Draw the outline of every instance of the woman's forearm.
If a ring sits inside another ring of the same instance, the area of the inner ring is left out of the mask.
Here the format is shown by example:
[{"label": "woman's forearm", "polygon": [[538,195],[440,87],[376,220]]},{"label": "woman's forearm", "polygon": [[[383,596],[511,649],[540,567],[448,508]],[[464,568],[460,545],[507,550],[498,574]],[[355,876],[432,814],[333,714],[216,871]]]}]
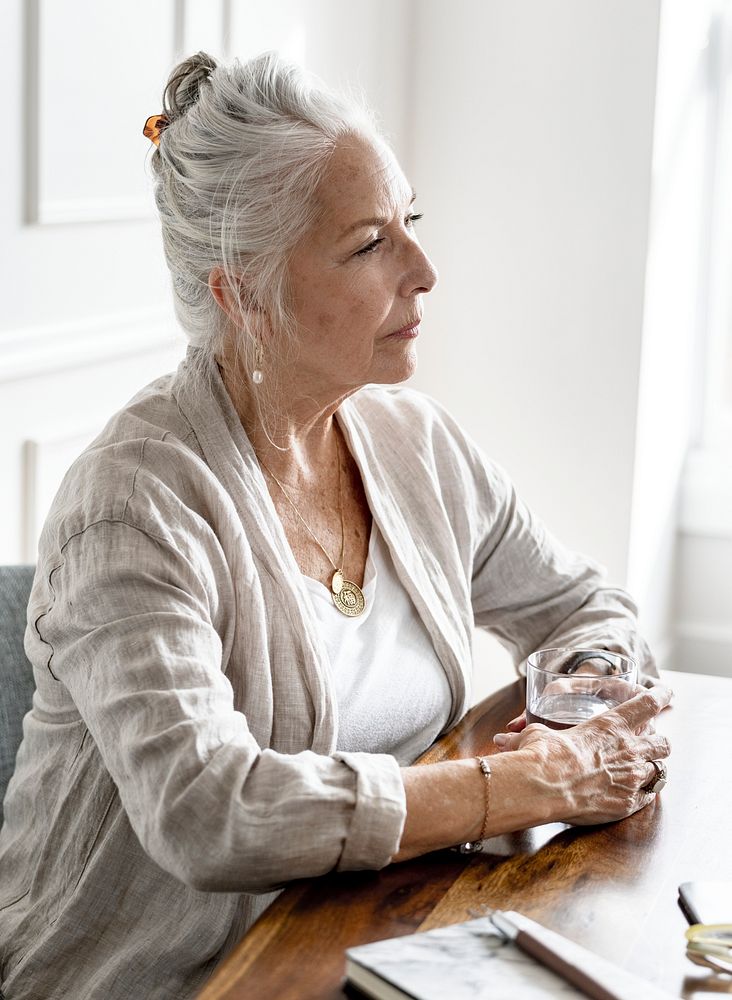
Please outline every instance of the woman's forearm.
[{"label": "woman's forearm", "polygon": [[478,838],[483,828],[485,813],[485,781],[489,780],[489,803],[487,834],[493,836],[550,821],[562,811],[552,788],[541,778],[541,771],[531,752],[519,751],[511,754],[494,755],[490,759],[492,773],[489,779],[483,775],[475,759],[466,759],[430,765],[419,765],[402,769],[407,805],[407,816],[398,852],[393,860],[403,861],[431,851],[441,849]]}]

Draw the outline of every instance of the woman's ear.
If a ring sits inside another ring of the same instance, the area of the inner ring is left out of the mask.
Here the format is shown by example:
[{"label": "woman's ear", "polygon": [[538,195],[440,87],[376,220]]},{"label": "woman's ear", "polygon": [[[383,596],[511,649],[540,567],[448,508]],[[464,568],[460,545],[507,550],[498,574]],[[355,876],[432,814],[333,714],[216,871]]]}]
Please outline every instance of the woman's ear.
[{"label": "woman's ear", "polygon": [[215,300],[219,306],[235,324],[237,328],[241,326],[243,315],[249,312],[258,312],[259,308],[248,293],[243,281],[240,277],[228,275],[220,266],[215,266],[209,274],[208,285]]}]

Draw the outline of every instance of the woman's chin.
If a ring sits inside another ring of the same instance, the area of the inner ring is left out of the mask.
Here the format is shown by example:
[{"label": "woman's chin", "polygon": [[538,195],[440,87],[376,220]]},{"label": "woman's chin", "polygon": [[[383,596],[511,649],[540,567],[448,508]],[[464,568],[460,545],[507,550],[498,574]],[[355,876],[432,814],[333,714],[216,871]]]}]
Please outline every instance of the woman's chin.
[{"label": "woman's chin", "polygon": [[416,372],[418,360],[416,346],[413,342],[407,344],[403,353],[397,358],[390,359],[389,363],[382,365],[379,379],[373,379],[374,382],[381,384],[397,384],[407,380]]}]

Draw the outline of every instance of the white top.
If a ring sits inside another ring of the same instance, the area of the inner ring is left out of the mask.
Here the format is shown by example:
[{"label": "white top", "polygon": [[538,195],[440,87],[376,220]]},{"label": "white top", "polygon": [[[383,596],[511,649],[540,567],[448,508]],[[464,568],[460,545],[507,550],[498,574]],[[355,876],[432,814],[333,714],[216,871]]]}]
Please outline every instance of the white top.
[{"label": "white top", "polygon": [[360,616],[352,618],[343,615],[335,606],[329,589],[320,582],[303,574],[327,650],[335,686],[339,720],[337,746],[340,751],[390,752],[401,765],[411,764],[436,739],[446,726],[452,705],[452,695],[446,674],[427,631],[407,591],[399,580],[389,549],[376,523],[372,524],[364,581],[365,609]]}]

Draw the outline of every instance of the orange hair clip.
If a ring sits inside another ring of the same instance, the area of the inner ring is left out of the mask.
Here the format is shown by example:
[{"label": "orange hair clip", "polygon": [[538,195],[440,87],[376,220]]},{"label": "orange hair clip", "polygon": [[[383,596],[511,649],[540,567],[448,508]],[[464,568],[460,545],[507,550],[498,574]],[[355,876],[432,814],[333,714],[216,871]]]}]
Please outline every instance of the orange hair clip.
[{"label": "orange hair clip", "polygon": [[152,141],[154,145],[159,146],[160,138],[163,131],[170,123],[169,117],[164,114],[154,114],[147,118],[143,130],[143,134]]}]

